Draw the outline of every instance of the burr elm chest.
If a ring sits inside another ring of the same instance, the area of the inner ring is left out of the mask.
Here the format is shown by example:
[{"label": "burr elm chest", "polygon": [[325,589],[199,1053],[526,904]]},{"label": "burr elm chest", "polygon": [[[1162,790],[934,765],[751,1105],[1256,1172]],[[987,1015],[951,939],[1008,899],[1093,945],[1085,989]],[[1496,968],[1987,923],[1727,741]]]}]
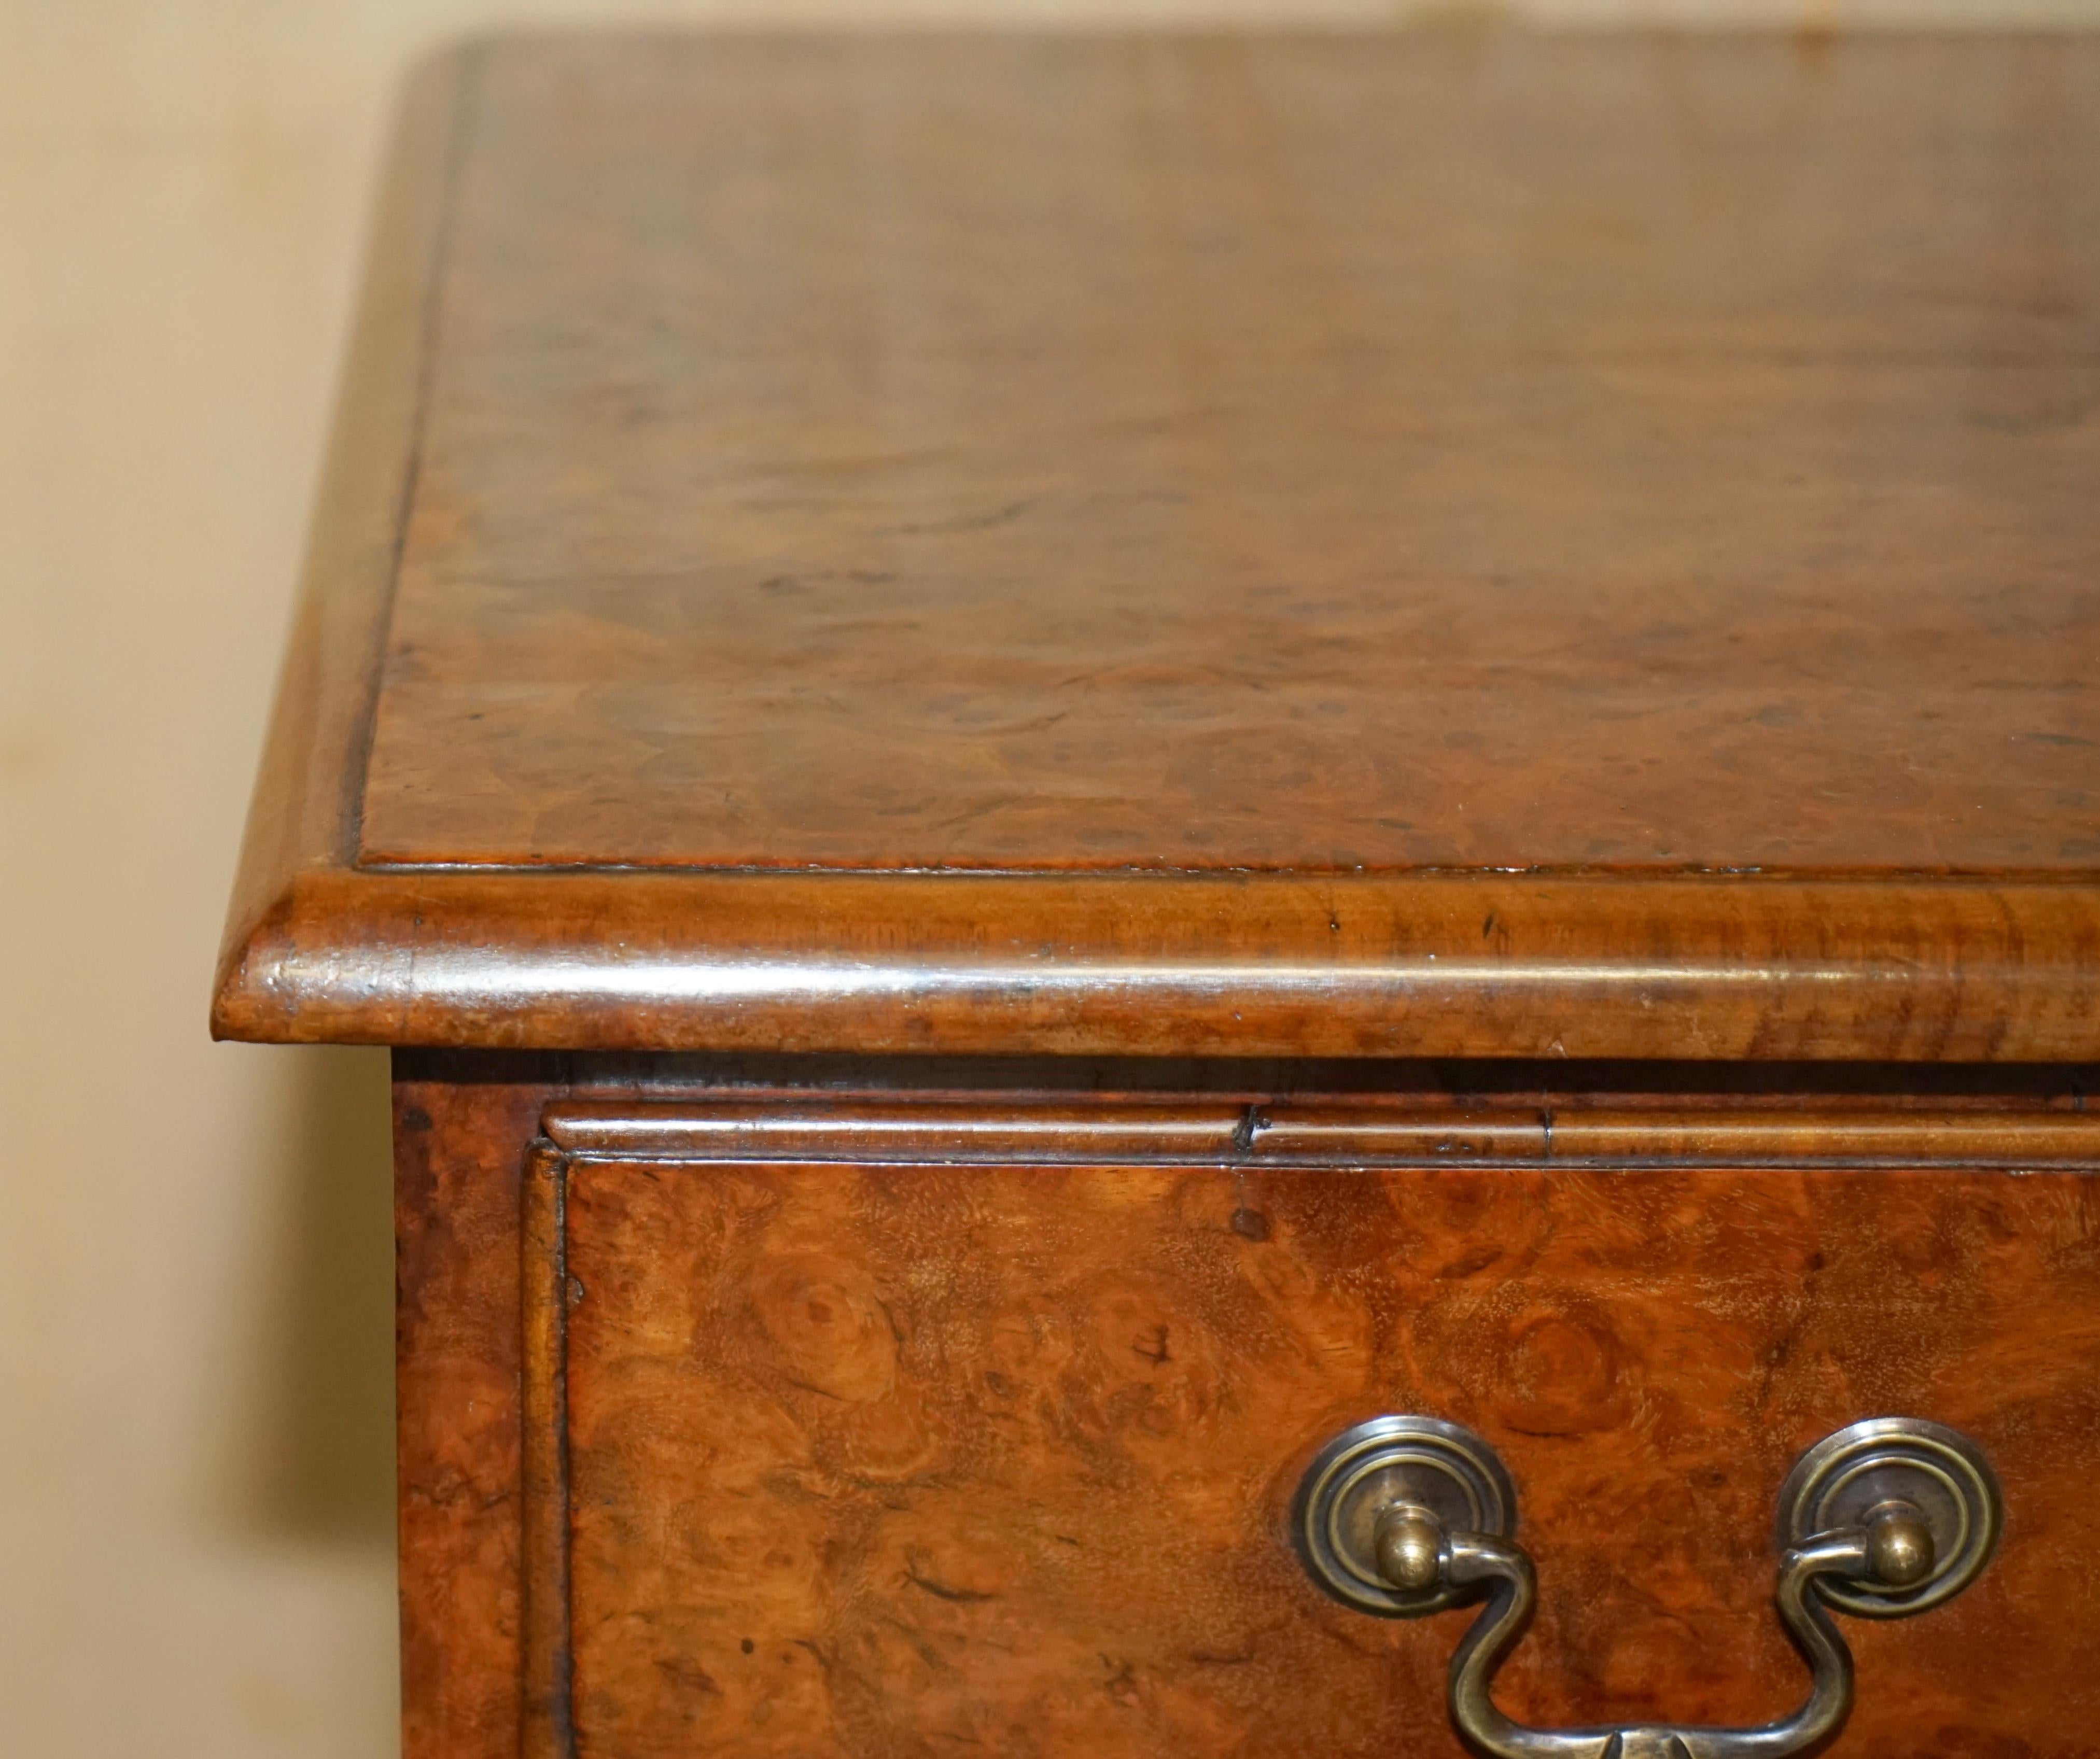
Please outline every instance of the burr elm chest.
[{"label": "burr elm chest", "polygon": [[2100,1044],[2100,46],[2084,37],[1539,37],[1490,30],[1283,36],[515,37],[433,63],[408,98],[214,1005],[223,1037],[395,1046],[405,1744],[409,1759],[915,1759],[922,1755],[1744,1759],[1801,1752],[2074,1759],[2100,1727],[2100,1125],[2085,1105]]}]

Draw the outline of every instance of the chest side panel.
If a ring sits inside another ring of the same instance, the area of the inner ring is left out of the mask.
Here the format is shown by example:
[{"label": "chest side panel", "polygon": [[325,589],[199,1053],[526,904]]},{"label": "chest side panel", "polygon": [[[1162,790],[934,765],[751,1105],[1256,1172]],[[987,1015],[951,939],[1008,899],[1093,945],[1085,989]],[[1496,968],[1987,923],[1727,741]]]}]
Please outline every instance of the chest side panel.
[{"label": "chest side panel", "polygon": [[398,1478],[404,1759],[516,1759],[519,1745],[518,1684],[521,1664],[519,1169],[550,1088],[527,1077],[450,1080],[397,1060],[394,1103],[396,1215]]}]

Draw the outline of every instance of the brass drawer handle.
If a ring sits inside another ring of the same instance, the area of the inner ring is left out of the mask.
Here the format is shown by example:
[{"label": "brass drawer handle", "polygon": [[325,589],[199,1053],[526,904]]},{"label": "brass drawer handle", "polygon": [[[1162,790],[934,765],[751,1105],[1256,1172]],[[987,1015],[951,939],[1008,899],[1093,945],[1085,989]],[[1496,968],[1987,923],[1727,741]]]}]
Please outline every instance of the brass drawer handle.
[{"label": "brass drawer handle", "polygon": [[1493,1759],[1776,1759],[1814,1748],[1840,1729],[1852,1706],[1853,1659],[1828,1609],[1873,1617],[1900,1617],[1930,1609],[1961,1591],[1984,1567],[1999,1536],[2002,1502],[1995,1476],[1979,1448],[1960,1433],[1923,1420],[1886,1417],[1856,1423],[1818,1442],[1794,1466],[1780,1493],[1776,1602],[1781,1620],[1812,1669],[1808,1698],[1792,1715],[1754,1728],[1644,1724],[1560,1730],[1529,1728],[1502,1714],[1491,1700],[1493,1672],[1520,1638],[1537,1599],[1533,1563],[1515,1540],[1515,1488],[1494,1451],[1471,1431],[1433,1418],[1393,1415],[1354,1426],[1324,1448],[1301,1482],[1294,1516],[1307,1570],[1323,1589],[1359,1610],[1383,1616],[1417,1618],[1484,1595],[1487,1602],[1452,1658],[1447,1698],[1454,1725],[1475,1750]]}]

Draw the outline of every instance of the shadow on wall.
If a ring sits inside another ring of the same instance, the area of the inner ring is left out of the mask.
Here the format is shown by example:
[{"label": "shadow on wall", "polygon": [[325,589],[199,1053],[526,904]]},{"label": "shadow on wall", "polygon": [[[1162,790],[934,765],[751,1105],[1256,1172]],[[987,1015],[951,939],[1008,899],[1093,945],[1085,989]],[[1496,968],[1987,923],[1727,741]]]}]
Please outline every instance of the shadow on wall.
[{"label": "shadow on wall", "polygon": [[291,1193],[278,1326],[264,1368],[267,1422],[255,1481],[254,1519],[274,1536],[308,1541],[392,1541],[395,1523],[393,1252],[389,1053],[382,1048],[315,1047],[286,1052],[302,1066],[286,1134]]}]

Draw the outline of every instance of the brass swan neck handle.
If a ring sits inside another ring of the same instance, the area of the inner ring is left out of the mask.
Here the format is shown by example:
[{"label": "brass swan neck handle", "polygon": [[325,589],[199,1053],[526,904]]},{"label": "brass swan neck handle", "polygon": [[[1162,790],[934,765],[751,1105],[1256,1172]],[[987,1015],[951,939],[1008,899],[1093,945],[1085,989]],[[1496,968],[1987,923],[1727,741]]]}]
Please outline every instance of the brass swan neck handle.
[{"label": "brass swan neck handle", "polygon": [[1534,1564],[1514,1537],[1515,1491],[1493,1451],[1471,1433],[1431,1418],[1388,1417],[1357,1426],[1324,1448],[1301,1486],[1296,1516],[1301,1550],[1316,1582],[1359,1609],[1387,1616],[1416,1617],[1485,1596],[1485,1604],[1454,1654],[1447,1697],[1454,1726],[1486,1759],[1777,1759],[1814,1750],[1842,1728],[1853,1704],[1854,1663],[1830,1607],[1866,1616],[1899,1617],[1935,1607],[1965,1587],[1987,1562],[1999,1532],[2001,1502],[1995,1477],[1975,1444],[1952,1431],[1916,1419],[1874,1419],[1837,1432],[1804,1453],[1781,1491],[1776,1603],[1781,1621],[1811,1669],[1808,1696],[1792,1715],[1754,1727],[1640,1723],[1560,1730],[1533,1728],[1511,1720],[1493,1703],[1492,1677],[1527,1626],[1538,1598]]},{"label": "brass swan neck handle", "polygon": [[1441,1550],[1441,1567],[1454,1585],[1486,1589],[1488,1602],[1458,1647],[1449,1675],[1449,1704],[1454,1725],[1476,1750],[1499,1759],[1775,1759],[1812,1749],[1842,1725],[1852,1703],[1853,1670],[1850,1651],[1811,1586],[1820,1576],[1865,1580],[1870,1574],[1870,1536],[1860,1528],[1824,1535],[1783,1554],[1776,1594],[1780,1618],[1813,1669],[1810,1695],[1793,1715],[1759,1726],[1736,1728],[1652,1724],[1564,1730],[1537,1730],[1514,1722],[1494,1706],[1490,1691],[1493,1673],[1520,1637],[1536,1602],[1535,1573],[1529,1556],[1517,1545],[1473,1532],[1451,1535]]}]

